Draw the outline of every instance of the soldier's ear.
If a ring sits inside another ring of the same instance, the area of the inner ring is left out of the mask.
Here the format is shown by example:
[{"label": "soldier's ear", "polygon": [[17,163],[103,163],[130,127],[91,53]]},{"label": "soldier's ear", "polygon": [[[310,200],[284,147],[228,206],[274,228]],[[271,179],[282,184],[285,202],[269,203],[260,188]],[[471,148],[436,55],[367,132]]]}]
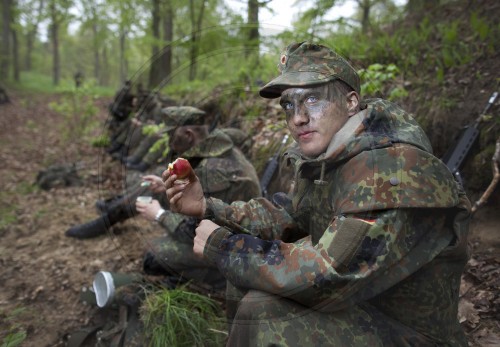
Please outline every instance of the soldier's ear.
[{"label": "soldier's ear", "polygon": [[186,127],[184,135],[186,138],[188,142],[192,147],[196,142],[196,135],[194,131],[188,127]]},{"label": "soldier's ear", "polygon": [[348,113],[349,118],[350,117],[356,114],[359,110],[360,98],[358,93],[354,91],[352,91],[346,94],[346,101]]}]

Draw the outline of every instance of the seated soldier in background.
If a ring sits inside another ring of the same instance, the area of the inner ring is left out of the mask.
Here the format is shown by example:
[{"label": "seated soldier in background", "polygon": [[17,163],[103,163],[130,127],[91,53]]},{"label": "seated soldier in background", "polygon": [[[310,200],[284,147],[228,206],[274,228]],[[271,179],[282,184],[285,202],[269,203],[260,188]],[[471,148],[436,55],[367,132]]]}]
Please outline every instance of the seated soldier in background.
[{"label": "seated soldier in background", "polygon": [[112,155],[113,159],[122,160],[127,156],[129,152],[133,151],[147,136],[144,132],[144,126],[149,125],[160,124],[162,116],[161,113],[163,106],[156,93],[150,93],[143,103],[133,117],[124,121],[120,126],[116,133],[108,152]]},{"label": "seated soldier in background", "polygon": [[[169,146],[172,151],[179,153],[190,162],[192,166],[202,179],[207,195],[216,196],[224,201],[247,200],[253,197],[260,196],[259,182],[254,168],[239,149],[234,145],[230,137],[220,130],[215,130],[211,133],[208,132],[208,125],[204,125],[205,112],[196,108],[187,106],[174,107],[165,107],[162,111],[169,136]],[[163,209],[168,210],[168,206],[165,202],[164,190],[159,194],[155,193],[157,181],[150,176],[145,176],[144,180],[150,183],[149,187],[143,185],[143,181],[137,182],[125,195],[106,205],[101,205],[102,215],[93,221],[80,225],[75,226],[66,231],[67,236],[81,239],[97,237],[106,233],[107,229],[114,225],[137,215],[135,202],[138,195],[151,195],[158,200]],[[152,173],[159,176],[167,166],[164,164],[155,168]],[[169,220],[169,227],[171,231],[175,231],[177,226]]]},{"label": "seated soldier in background", "polygon": [[109,106],[109,110],[112,117],[111,118],[107,125],[112,139],[114,138],[116,132],[124,121],[128,119],[130,114],[134,108],[134,103],[137,103],[137,98],[132,92],[132,83],[130,80],[126,80],[124,85],[115,95],[113,101]]}]

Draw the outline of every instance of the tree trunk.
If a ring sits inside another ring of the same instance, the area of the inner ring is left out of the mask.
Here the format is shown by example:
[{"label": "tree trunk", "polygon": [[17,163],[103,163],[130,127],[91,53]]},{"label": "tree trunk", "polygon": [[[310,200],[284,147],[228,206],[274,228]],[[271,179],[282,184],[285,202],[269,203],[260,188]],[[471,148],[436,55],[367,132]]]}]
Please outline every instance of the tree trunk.
[{"label": "tree trunk", "polygon": [[198,17],[196,17],[193,0],[190,0],[190,13],[192,29],[191,37],[190,58],[189,81],[193,81],[196,77],[197,65],[196,60],[198,53],[199,48],[198,46],[198,42],[202,23],[206,0],[202,0],[200,8]]},{"label": "tree trunk", "polygon": [[97,11],[95,6],[96,5],[92,6],[92,24],[93,44],[94,66],[94,77],[96,81],[99,85],[102,85],[102,81],[100,79],[100,65],[99,48],[99,44],[97,18]]},{"label": "tree trunk", "polygon": [[27,71],[31,71],[32,67],[32,57],[33,45],[34,39],[36,35],[36,31],[32,30],[31,30],[27,33],[26,38],[26,49],[25,64],[25,68]]},{"label": "tree trunk", "polygon": [[2,0],[2,46],[0,52],[0,80],[4,81],[8,79],[10,58],[10,46],[11,30],[10,26],[12,13],[11,12],[11,0]]},{"label": "tree trunk", "polygon": [[159,58],[159,48],[158,43],[160,40],[160,0],[152,0],[152,33],[154,41],[152,45],[152,62],[150,66],[150,70],[148,88],[153,90],[160,83],[162,79],[161,72],[161,61]]},{"label": "tree trunk", "polygon": [[101,80],[102,85],[109,85],[110,81],[109,71],[109,65],[107,51],[106,47],[104,46],[102,50],[102,63],[103,67],[100,80]]},{"label": "tree trunk", "polygon": [[248,6],[247,21],[249,26],[247,39],[247,43],[250,47],[254,47],[259,45],[260,36],[259,31],[259,9],[260,5],[258,0],[248,0]]},{"label": "tree trunk", "polygon": [[12,40],[13,46],[12,44],[13,56],[13,64],[14,80],[17,82],[21,81],[20,80],[20,76],[19,55],[19,49],[18,44],[17,33],[13,28],[12,30]]},{"label": "tree trunk", "polygon": [[52,21],[50,30],[52,46],[53,64],[53,83],[55,86],[59,85],[60,77],[60,67],[59,44],[58,38],[59,32],[59,25],[56,12],[54,1],[51,1],[50,8],[51,17],[51,21]]},{"label": "tree trunk", "polygon": [[173,40],[173,30],[174,14],[171,2],[170,0],[165,1],[163,24],[163,40],[165,43],[163,47],[162,54],[160,60],[161,72],[163,79],[163,85],[169,82],[172,71],[172,49],[171,45]]},{"label": "tree trunk", "polygon": [[[246,35],[247,39],[245,43],[245,51],[247,62],[252,70],[258,67],[259,59],[260,44],[259,21],[259,11],[262,4],[257,0],[248,0],[247,15],[247,24],[248,26]],[[245,82],[250,83],[250,80]]]},{"label": "tree trunk", "polygon": [[371,1],[369,0],[363,0],[360,4],[362,17],[361,22],[362,28],[362,32],[363,34],[367,34],[369,32],[370,28],[370,21]]},{"label": "tree trunk", "polygon": [[127,65],[125,55],[126,30],[123,28],[121,28],[120,33],[119,39],[120,59],[120,81],[122,85],[127,79]]},{"label": "tree trunk", "polygon": [[36,21],[28,26],[28,30],[26,36],[26,49],[25,64],[24,69],[31,72],[32,66],[32,54],[37,33],[38,33],[38,27],[42,17],[42,13],[44,6],[44,0],[40,0],[37,12]]}]

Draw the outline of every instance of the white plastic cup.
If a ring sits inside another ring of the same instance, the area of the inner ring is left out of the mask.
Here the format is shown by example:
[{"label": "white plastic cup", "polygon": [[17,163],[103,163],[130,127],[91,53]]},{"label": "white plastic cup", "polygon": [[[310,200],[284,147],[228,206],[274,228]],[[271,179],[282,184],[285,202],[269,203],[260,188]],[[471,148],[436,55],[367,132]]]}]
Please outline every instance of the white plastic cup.
[{"label": "white plastic cup", "polygon": [[115,291],[115,287],[113,278],[110,272],[100,271],[95,275],[93,283],[93,287],[96,297],[96,302],[98,306],[102,308],[111,303],[114,296]]},{"label": "white plastic cup", "polygon": [[153,198],[150,196],[138,196],[136,200],[139,202],[144,203],[151,203]]},{"label": "white plastic cup", "polygon": [[115,295],[115,291],[118,287],[142,280],[142,276],[136,273],[115,273],[104,271],[100,271],[94,276],[93,287],[95,294],[97,306],[101,307],[109,306],[113,301]]}]

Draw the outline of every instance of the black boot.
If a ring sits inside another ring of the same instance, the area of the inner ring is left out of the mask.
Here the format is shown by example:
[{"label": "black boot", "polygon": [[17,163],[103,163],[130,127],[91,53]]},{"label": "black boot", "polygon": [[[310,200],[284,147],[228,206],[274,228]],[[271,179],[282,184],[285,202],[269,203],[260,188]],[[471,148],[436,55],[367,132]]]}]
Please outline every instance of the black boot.
[{"label": "black boot", "polygon": [[109,211],[111,209],[117,204],[121,203],[122,195],[117,195],[110,198],[103,200],[97,200],[95,204],[96,210],[100,213],[105,213]]},{"label": "black boot", "polygon": [[111,227],[106,213],[100,217],[90,222],[72,227],[65,232],[65,236],[81,239],[93,238],[101,235],[105,234],[107,230]]},{"label": "black boot", "polygon": [[[109,209],[107,213],[105,213],[100,217],[90,222],[72,227],[65,232],[66,236],[82,239],[93,238],[105,234],[109,228],[119,222],[122,222],[135,215],[136,211],[129,208],[123,203],[116,205]],[[126,199],[120,199],[120,201],[124,201]]]}]

